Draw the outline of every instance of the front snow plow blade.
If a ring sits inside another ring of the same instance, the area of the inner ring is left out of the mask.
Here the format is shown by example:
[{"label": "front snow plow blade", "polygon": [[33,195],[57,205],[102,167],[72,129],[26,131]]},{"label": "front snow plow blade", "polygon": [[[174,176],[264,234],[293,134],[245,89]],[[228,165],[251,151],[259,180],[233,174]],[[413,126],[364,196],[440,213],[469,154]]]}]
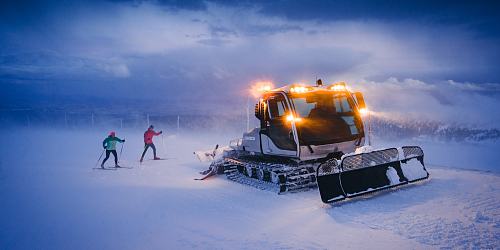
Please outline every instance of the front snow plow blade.
[{"label": "front snow plow blade", "polygon": [[319,165],[317,169],[317,181],[322,201],[326,203],[338,201],[343,199],[361,195],[372,192],[409,183],[428,178],[429,175],[425,168],[423,161],[424,154],[420,147],[416,146],[407,146],[399,148],[393,148],[346,156],[342,160],[340,166],[337,164],[337,160],[333,159]]}]

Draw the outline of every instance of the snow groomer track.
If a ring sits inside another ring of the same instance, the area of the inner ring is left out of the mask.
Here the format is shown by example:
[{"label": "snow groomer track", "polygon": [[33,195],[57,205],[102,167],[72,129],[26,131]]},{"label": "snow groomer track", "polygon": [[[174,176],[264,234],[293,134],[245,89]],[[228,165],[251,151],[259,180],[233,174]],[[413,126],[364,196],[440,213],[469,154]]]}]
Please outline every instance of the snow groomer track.
[{"label": "snow groomer track", "polygon": [[294,192],[306,190],[317,185],[314,167],[301,165],[296,162],[286,159],[275,159],[271,161],[267,160],[265,161],[259,157],[246,156],[238,159],[226,158],[223,164],[227,178],[230,180],[246,185],[255,187],[262,190],[266,190],[281,194],[289,192]]}]

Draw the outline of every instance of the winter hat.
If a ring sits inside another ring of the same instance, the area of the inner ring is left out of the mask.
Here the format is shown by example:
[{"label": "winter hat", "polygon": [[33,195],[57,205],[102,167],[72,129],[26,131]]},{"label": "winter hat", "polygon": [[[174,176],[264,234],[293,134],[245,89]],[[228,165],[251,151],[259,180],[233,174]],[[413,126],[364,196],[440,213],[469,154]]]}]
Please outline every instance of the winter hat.
[{"label": "winter hat", "polygon": [[113,131],[109,134],[111,135],[115,135],[115,132]]},{"label": "winter hat", "polygon": [[153,129],[155,127],[152,125],[151,124],[149,128]]}]

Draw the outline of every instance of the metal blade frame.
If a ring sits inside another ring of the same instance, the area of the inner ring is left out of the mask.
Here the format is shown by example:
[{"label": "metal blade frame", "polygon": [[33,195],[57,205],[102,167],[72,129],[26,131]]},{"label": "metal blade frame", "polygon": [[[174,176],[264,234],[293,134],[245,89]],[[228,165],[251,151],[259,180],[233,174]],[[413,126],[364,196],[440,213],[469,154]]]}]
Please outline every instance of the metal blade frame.
[{"label": "metal blade frame", "polygon": [[322,201],[326,203],[334,202],[353,197],[421,180],[428,178],[429,175],[425,168],[423,161],[424,154],[420,147],[416,146],[407,146],[396,149],[392,148],[345,156],[342,160],[339,167],[336,160],[330,160],[319,165],[317,171],[317,181]]}]

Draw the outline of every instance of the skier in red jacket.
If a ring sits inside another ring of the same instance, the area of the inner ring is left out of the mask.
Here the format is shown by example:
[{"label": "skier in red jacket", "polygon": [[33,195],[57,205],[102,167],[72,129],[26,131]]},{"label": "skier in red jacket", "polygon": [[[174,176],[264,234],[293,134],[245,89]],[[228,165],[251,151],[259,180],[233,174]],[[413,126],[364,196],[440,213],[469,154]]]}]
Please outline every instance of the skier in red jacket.
[{"label": "skier in red jacket", "polygon": [[140,162],[144,161],[143,160],[143,158],[148,148],[151,147],[153,150],[154,158],[155,160],[159,160],[161,158],[156,157],[156,150],[155,145],[154,145],[152,140],[153,136],[156,136],[163,133],[161,131],[157,133],[153,130],[154,128],[154,126],[152,124],[144,134],[144,137],[145,147],[141,157]]}]

